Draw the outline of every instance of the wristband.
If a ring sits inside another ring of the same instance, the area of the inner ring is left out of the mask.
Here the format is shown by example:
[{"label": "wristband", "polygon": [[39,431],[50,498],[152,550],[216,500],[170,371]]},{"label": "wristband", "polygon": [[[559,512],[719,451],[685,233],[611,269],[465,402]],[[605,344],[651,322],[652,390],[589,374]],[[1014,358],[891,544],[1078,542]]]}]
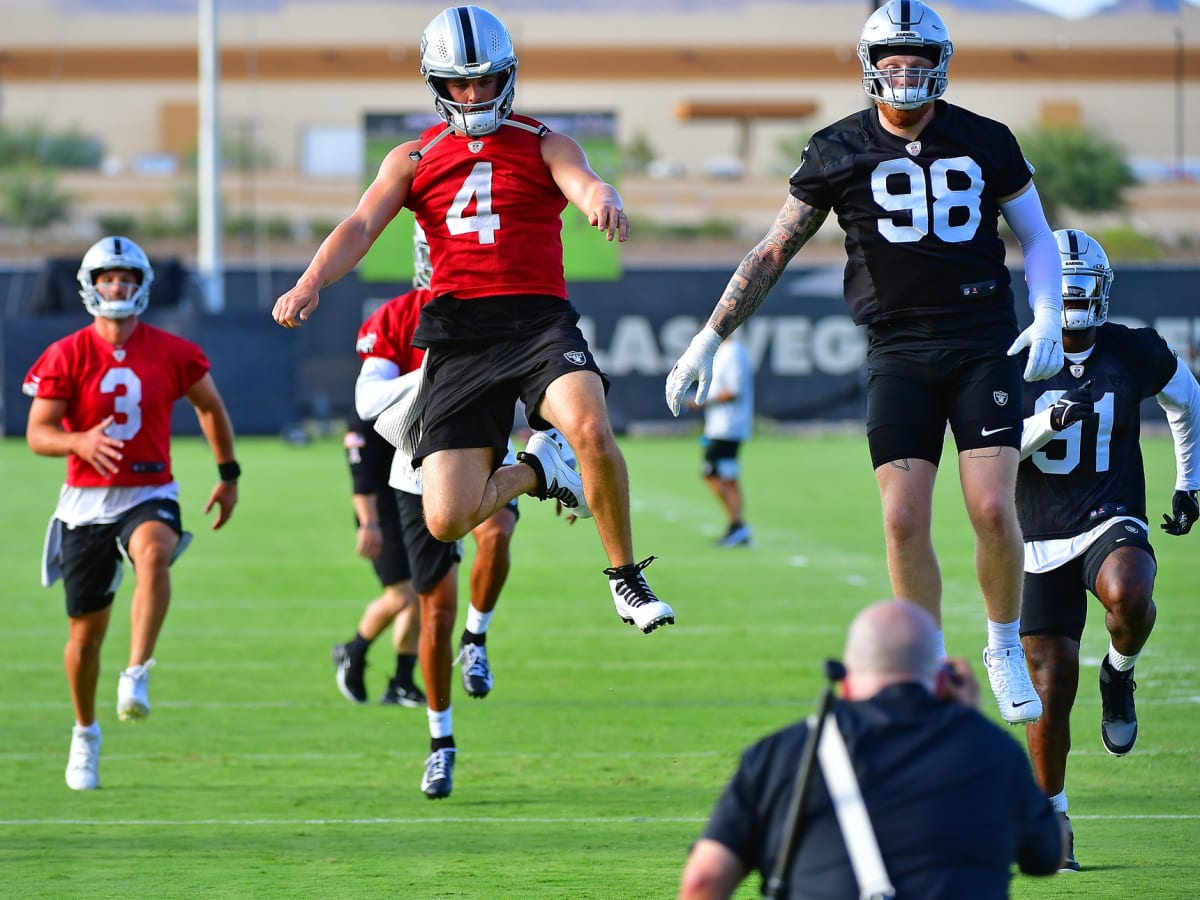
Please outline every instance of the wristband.
[{"label": "wristband", "polygon": [[236,484],[241,473],[241,468],[237,461],[233,461],[218,463],[219,478],[222,483],[229,484]]}]

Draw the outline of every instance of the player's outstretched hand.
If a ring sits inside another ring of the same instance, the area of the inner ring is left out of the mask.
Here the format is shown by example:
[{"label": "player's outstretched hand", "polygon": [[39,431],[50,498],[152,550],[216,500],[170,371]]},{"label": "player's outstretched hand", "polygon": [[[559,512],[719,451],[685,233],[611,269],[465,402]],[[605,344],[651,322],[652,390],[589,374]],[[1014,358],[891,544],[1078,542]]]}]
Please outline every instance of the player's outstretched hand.
[{"label": "player's outstretched hand", "polygon": [[1095,411],[1092,393],[1093,379],[1089,379],[1086,383],[1065,393],[1051,406],[1050,424],[1053,431],[1060,432],[1076,422],[1099,419],[1099,414]]},{"label": "player's outstretched hand", "polygon": [[1178,536],[1187,534],[1200,515],[1200,506],[1198,502],[1196,490],[1175,490],[1172,501],[1172,515],[1163,514],[1164,521],[1160,527],[1168,534]]},{"label": "player's outstretched hand", "polygon": [[212,530],[220,529],[230,518],[238,499],[238,488],[236,483],[220,481],[213,489],[203,511],[206,516],[214,506],[218,506],[218,512],[212,526]]},{"label": "player's outstretched hand", "polygon": [[1012,357],[1025,348],[1029,348],[1028,362],[1024,372],[1024,380],[1030,382],[1047,379],[1058,373],[1063,365],[1062,330],[1061,308],[1040,309],[1035,313],[1033,323],[1021,333],[1009,348],[1008,355]]},{"label": "player's outstretched hand", "polygon": [[665,400],[673,415],[678,416],[684,405],[684,396],[694,382],[697,386],[694,403],[701,406],[706,399],[711,381],[714,356],[723,339],[716,331],[706,325],[692,340],[688,347],[678,359],[667,376],[665,390]]}]

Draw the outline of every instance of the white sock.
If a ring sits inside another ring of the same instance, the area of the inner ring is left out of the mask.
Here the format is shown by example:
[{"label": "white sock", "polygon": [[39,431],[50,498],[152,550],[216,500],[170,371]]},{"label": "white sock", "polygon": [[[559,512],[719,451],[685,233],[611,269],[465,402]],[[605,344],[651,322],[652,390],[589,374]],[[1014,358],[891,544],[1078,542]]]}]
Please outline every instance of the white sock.
[{"label": "white sock", "polygon": [[76,732],[93,736],[100,734],[100,728],[97,721],[88,726],[79,725],[78,721],[74,727]]},{"label": "white sock", "polygon": [[991,620],[987,620],[988,642],[988,649],[997,652],[1020,647],[1020,618],[1010,623],[998,623]]},{"label": "white sock", "polygon": [[1129,671],[1133,669],[1141,652],[1128,656],[1122,655],[1112,646],[1111,639],[1108,651],[1108,657],[1109,663],[1115,671],[1124,672]]},{"label": "white sock", "polygon": [[945,643],[944,630],[938,629],[936,632],[936,636],[938,651],[938,659],[944,661],[947,657]]},{"label": "white sock", "polygon": [[427,707],[427,716],[431,738],[452,737],[452,712],[450,707],[442,711],[437,711]]},{"label": "white sock", "polygon": [[469,605],[466,620],[466,630],[474,634],[485,634],[488,628],[494,612],[482,612]]},{"label": "white sock", "polygon": [[1066,814],[1068,809],[1068,803],[1065,788],[1064,790],[1049,798],[1052,806],[1056,812]]}]

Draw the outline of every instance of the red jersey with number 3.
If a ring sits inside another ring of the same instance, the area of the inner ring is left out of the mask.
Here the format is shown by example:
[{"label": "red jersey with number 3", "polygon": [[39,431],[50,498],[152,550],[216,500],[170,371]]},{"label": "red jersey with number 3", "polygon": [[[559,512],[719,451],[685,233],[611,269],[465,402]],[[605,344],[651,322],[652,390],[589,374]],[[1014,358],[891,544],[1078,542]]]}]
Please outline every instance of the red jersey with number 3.
[{"label": "red jersey with number 3", "polygon": [[[476,138],[453,133],[440,140],[419,162],[406,205],[412,209],[428,240],[433,271],[432,290],[436,296],[448,294],[465,299],[502,295],[533,294],[568,297],[563,267],[562,225],[561,214],[568,201],[550,175],[541,153],[541,134],[507,123],[491,134]],[[439,124],[420,135],[423,147],[446,128]],[[509,117],[537,129],[543,124],[527,117]]]},{"label": "red jersey with number 3", "polygon": [[104,340],[91,325],[51,344],[30,368],[22,389],[29,396],[68,401],[62,427],[71,433],[89,430],[110,415],[115,419],[105,433],[124,442],[116,474],[106,478],[74,454],[68,455],[66,484],[75,487],[127,487],[164,484],[173,481],[170,456],[171,416],[174,403],[210,370],[209,360],[197,345],[181,337],[140,322],[125,344],[118,347]]},{"label": "red jersey with number 3", "polygon": [[419,288],[387,301],[370,315],[360,328],[356,343],[356,350],[362,360],[372,357],[382,358],[397,364],[402,375],[420,369],[425,350],[411,346],[422,307],[435,296],[430,290]]}]

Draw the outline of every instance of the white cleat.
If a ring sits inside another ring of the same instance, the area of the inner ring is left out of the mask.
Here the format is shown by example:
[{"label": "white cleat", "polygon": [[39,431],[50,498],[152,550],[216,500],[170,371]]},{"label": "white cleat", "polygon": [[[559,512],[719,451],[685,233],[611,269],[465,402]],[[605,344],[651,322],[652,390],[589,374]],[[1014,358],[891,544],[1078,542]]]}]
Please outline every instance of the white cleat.
[{"label": "white cleat", "polygon": [[591,518],[592,514],[585,497],[581,478],[564,458],[563,446],[550,432],[533,431],[524,451],[518,454],[518,460],[531,466],[538,473],[539,491],[536,495],[542,500],[557,499],[569,513],[579,518]]},{"label": "white cleat", "polygon": [[609,584],[616,610],[623,621],[638,628],[644,633],[648,634],[660,626],[674,624],[675,619],[673,611],[669,605],[658,599],[648,585],[642,572],[656,557],[651,556],[641,562],[628,566],[607,568],[603,571],[609,576]]},{"label": "white cleat", "polygon": [[1008,724],[1013,725],[1036,722],[1043,714],[1042,702],[1032,684],[1025,661],[1023,650],[1019,646],[1002,651],[995,652],[985,648],[983,658],[990,684],[1002,717]]},{"label": "white cleat", "polygon": [[143,664],[124,670],[120,675],[118,687],[118,701],[117,708],[118,716],[121,721],[142,721],[150,714],[150,704],[148,698],[149,669],[155,665],[155,660],[149,659]]},{"label": "white cleat", "polygon": [[73,727],[68,763],[65,771],[66,785],[73,790],[95,790],[99,787],[98,767],[102,738],[98,727],[94,730],[82,728],[77,725]]}]

